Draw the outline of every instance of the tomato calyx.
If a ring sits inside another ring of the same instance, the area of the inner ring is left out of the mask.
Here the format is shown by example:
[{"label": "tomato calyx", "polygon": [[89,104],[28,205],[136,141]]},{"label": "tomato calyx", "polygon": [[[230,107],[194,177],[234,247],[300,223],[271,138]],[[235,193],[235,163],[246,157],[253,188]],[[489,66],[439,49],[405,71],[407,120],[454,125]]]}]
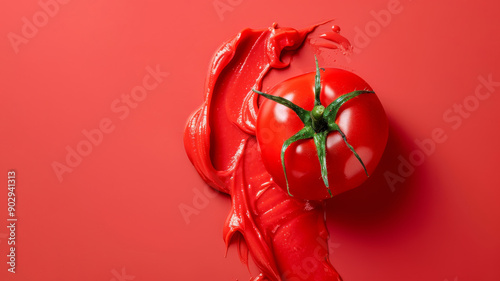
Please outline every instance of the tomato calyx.
[{"label": "tomato calyx", "polygon": [[285,163],[285,153],[287,149],[291,144],[300,140],[313,139],[314,141],[321,169],[321,175],[330,197],[333,197],[329,184],[326,157],[326,143],[327,137],[330,132],[338,132],[341,136],[347,146],[359,161],[368,177],[369,175],[365,166],[361,158],[347,140],[346,136],[336,122],[337,115],[340,108],[348,101],[362,94],[374,94],[374,91],[358,90],[340,96],[326,107],[321,104],[320,95],[322,86],[320,70],[326,71],[319,67],[317,59],[315,56],[316,70],[314,90],[314,95],[315,99],[313,109],[310,111],[306,110],[290,101],[282,97],[270,95],[254,89],[251,89],[257,94],[287,107],[295,112],[305,126],[291,137],[284,142],[281,151],[281,161],[283,170],[285,177],[288,194],[293,197],[290,192]]}]

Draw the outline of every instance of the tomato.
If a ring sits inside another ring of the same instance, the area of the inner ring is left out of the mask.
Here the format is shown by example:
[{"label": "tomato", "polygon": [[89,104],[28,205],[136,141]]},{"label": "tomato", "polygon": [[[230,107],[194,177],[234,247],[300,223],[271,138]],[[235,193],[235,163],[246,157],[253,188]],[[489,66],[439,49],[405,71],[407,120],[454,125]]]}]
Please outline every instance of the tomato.
[{"label": "tomato", "polygon": [[346,70],[332,68],[320,70],[317,65],[317,71],[289,79],[273,87],[267,94],[257,91],[262,96],[266,97],[260,106],[257,120],[256,133],[263,163],[275,182],[292,196],[302,199],[322,200],[359,186],[373,173],[384,151],[388,136],[388,122],[383,106],[370,86],[360,77]]}]

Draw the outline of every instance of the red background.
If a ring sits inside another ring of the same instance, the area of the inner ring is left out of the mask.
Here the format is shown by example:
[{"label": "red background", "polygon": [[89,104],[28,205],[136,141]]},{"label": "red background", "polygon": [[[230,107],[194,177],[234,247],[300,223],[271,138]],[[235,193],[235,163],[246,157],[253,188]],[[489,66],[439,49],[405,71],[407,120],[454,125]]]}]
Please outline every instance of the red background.
[{"label": "red background", "polygon": [[[210,59],[217,47],[245,27],[264,28],[274,23],[299,28],[333,18],[359,51],[348,61],[342,59],[329,65],[347,68],[362,76],[377,91],[390,119],[391,131],[388,148],[377,171],[365,185],[328,201],[327,213],[332,262],[346,281],[416,280],[500,280],[500,218],[498,163],[500,86],[482,87],[479,93],[491,95],[483,100],[473,99],[479,76],[500,82],[500,39],[499,3],[490,1],[419,1],[401,0],[390,20],[375,19],[394,1],[281,1],[277,2],[236,0],[204,1],[72,1],[52,7],[52,14],[44,19],[42,7],[37,0],[3,2],[0,11],[0,94],[0,170],[4,185],[0,190],[0,280],[7,280],[138,280],[248,280],[249,272],[240,263],[233,246],[225,259],[222,226],[230,206],[228,196],[220,195],[193,203],[198,191],[205,192],[205,185],[187,159],[182,142],[182,134],[188,115],[202,103],[204,80]],[[81,131],[96,129],[104,118],[109,118],[114,128],[86,157],[59,181],[52,167],[53,162],[65,163],[67,145],[74,149],[86,138]],[[122,119],[111,107],[115,100],[143,83],[148,65],[170,74]],[[7,172],[15,169],[17,183],[16,274],[7,273]],[[415,141],[431,138],[435,128],[441,128],[446,136],[403,180],[390,185],[383,175],[400,175],[398,165],[418,153]],[[193,206],[199,212],[185,220],[179,206]],[[37,22],[36,30],[23,34],[24,16],[30,23]],[[465,102],[469,112],[455,113],[455,105]],[[12,34],[26,38],[18,45],[11,43]],[[362,40],[359,30],[368,36]]]}]

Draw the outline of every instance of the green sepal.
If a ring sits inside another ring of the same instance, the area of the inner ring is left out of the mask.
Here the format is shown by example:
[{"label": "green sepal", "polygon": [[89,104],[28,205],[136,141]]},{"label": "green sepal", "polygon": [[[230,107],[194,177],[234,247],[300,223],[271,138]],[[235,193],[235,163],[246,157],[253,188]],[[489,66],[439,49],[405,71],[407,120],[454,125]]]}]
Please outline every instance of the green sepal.
[{"label": "green sepal", "polygon": [[316,72],[315,79],[314,95],[315,93],[315,101],[314,105],[316,106],[321,105],[320,99],[321,87],[321,83],[320,70],[317,58],[315,55]]},{"label": "green sepal", "polygon": [[358,154],[350,144],[349,144],[345,135],[339,127],[337,126],[338,129],[337,130],[343,139],[345,143],[355,156],[361,164],[364,170],[367,177],[369,177],[368,171],[367,170],[362,160]]},{"label": "green sepal", "polygon": [[282,147],[281,152],[281,160],[286,182],[287,190],[288,194],[293,197],[294,196],[290,193],[285,164],[285,153],[287,148],[293,143],[299,140],[308,139],[312,138],[315,134],[314,130],[310,126],[306,126],[294,135],[285,141]]},{"label": "green sepal", "polygon": [[276,102],[289,108],[295,112],[301,120],[305,126],[306,125],[310,122],[310,112],[306,110],[286,99],[281,97],[277,96],[270,95],[254,89],[252,89],[252,91],[266,98]]},{"label": "green sepal", "polygon": [[361,90],[357,90],[343,95],[339,97],[326,107],[325,111],[324,116],[328,123],[333,122],[335,122],[336,116],[338,112],[338,111],[343,104],[353,98],[363,94],[375,93],[373,91]]},{"label": "green sepal", "polygon": [[317,152],[317,153],[321,168],[321,172],[322,178],[324,182],[328,192],[330,195],[330,197],[333,197],[332,193],[329,187],[328,176],[326,158],[326,139],[329,132],[330,131],[322,131],[318,133],[315,133],[313,137]]}]

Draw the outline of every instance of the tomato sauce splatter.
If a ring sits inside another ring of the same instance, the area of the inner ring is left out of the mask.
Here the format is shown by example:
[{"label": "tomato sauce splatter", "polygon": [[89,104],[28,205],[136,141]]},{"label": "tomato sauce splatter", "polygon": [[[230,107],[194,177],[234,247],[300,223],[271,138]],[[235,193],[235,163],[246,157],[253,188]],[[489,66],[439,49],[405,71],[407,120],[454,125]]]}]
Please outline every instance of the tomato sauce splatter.
[{"label": "tomato sauce splatter", "polygon": [[[234,239],[240,245],[245,243],[247,247],[240,247],[240,258],[243,263],[247,263],[249,253],[261,272],[254,280],[342,280],[329,261],[328,244],[329,235],[325,223],[324,203],[320,202],[295,199],[287,194],[275,184],[263,165],[255,135],[255,127],[258,110],[258,96],[251,89],[261,89],[262,81],[271,69],[286,68],[288,64],[281,61],[283,55],[292,55],[302,47],[307,38],[319,25],[298,30],[291,28],[279,27],[275,24],[264,30],[245,29],[221,46],[215,54],[211,62],[205,88],[205,101],[201,106],[189,119],[184,136],[184,144],[189,158],[205,182],[214,188],[231,196],[231,209],[223,228],[223,237],[227,247]],[[322,37],[334,41],[345,49],[349,48],[348,41],[333,29],[334,35],[327,33]]]}]

